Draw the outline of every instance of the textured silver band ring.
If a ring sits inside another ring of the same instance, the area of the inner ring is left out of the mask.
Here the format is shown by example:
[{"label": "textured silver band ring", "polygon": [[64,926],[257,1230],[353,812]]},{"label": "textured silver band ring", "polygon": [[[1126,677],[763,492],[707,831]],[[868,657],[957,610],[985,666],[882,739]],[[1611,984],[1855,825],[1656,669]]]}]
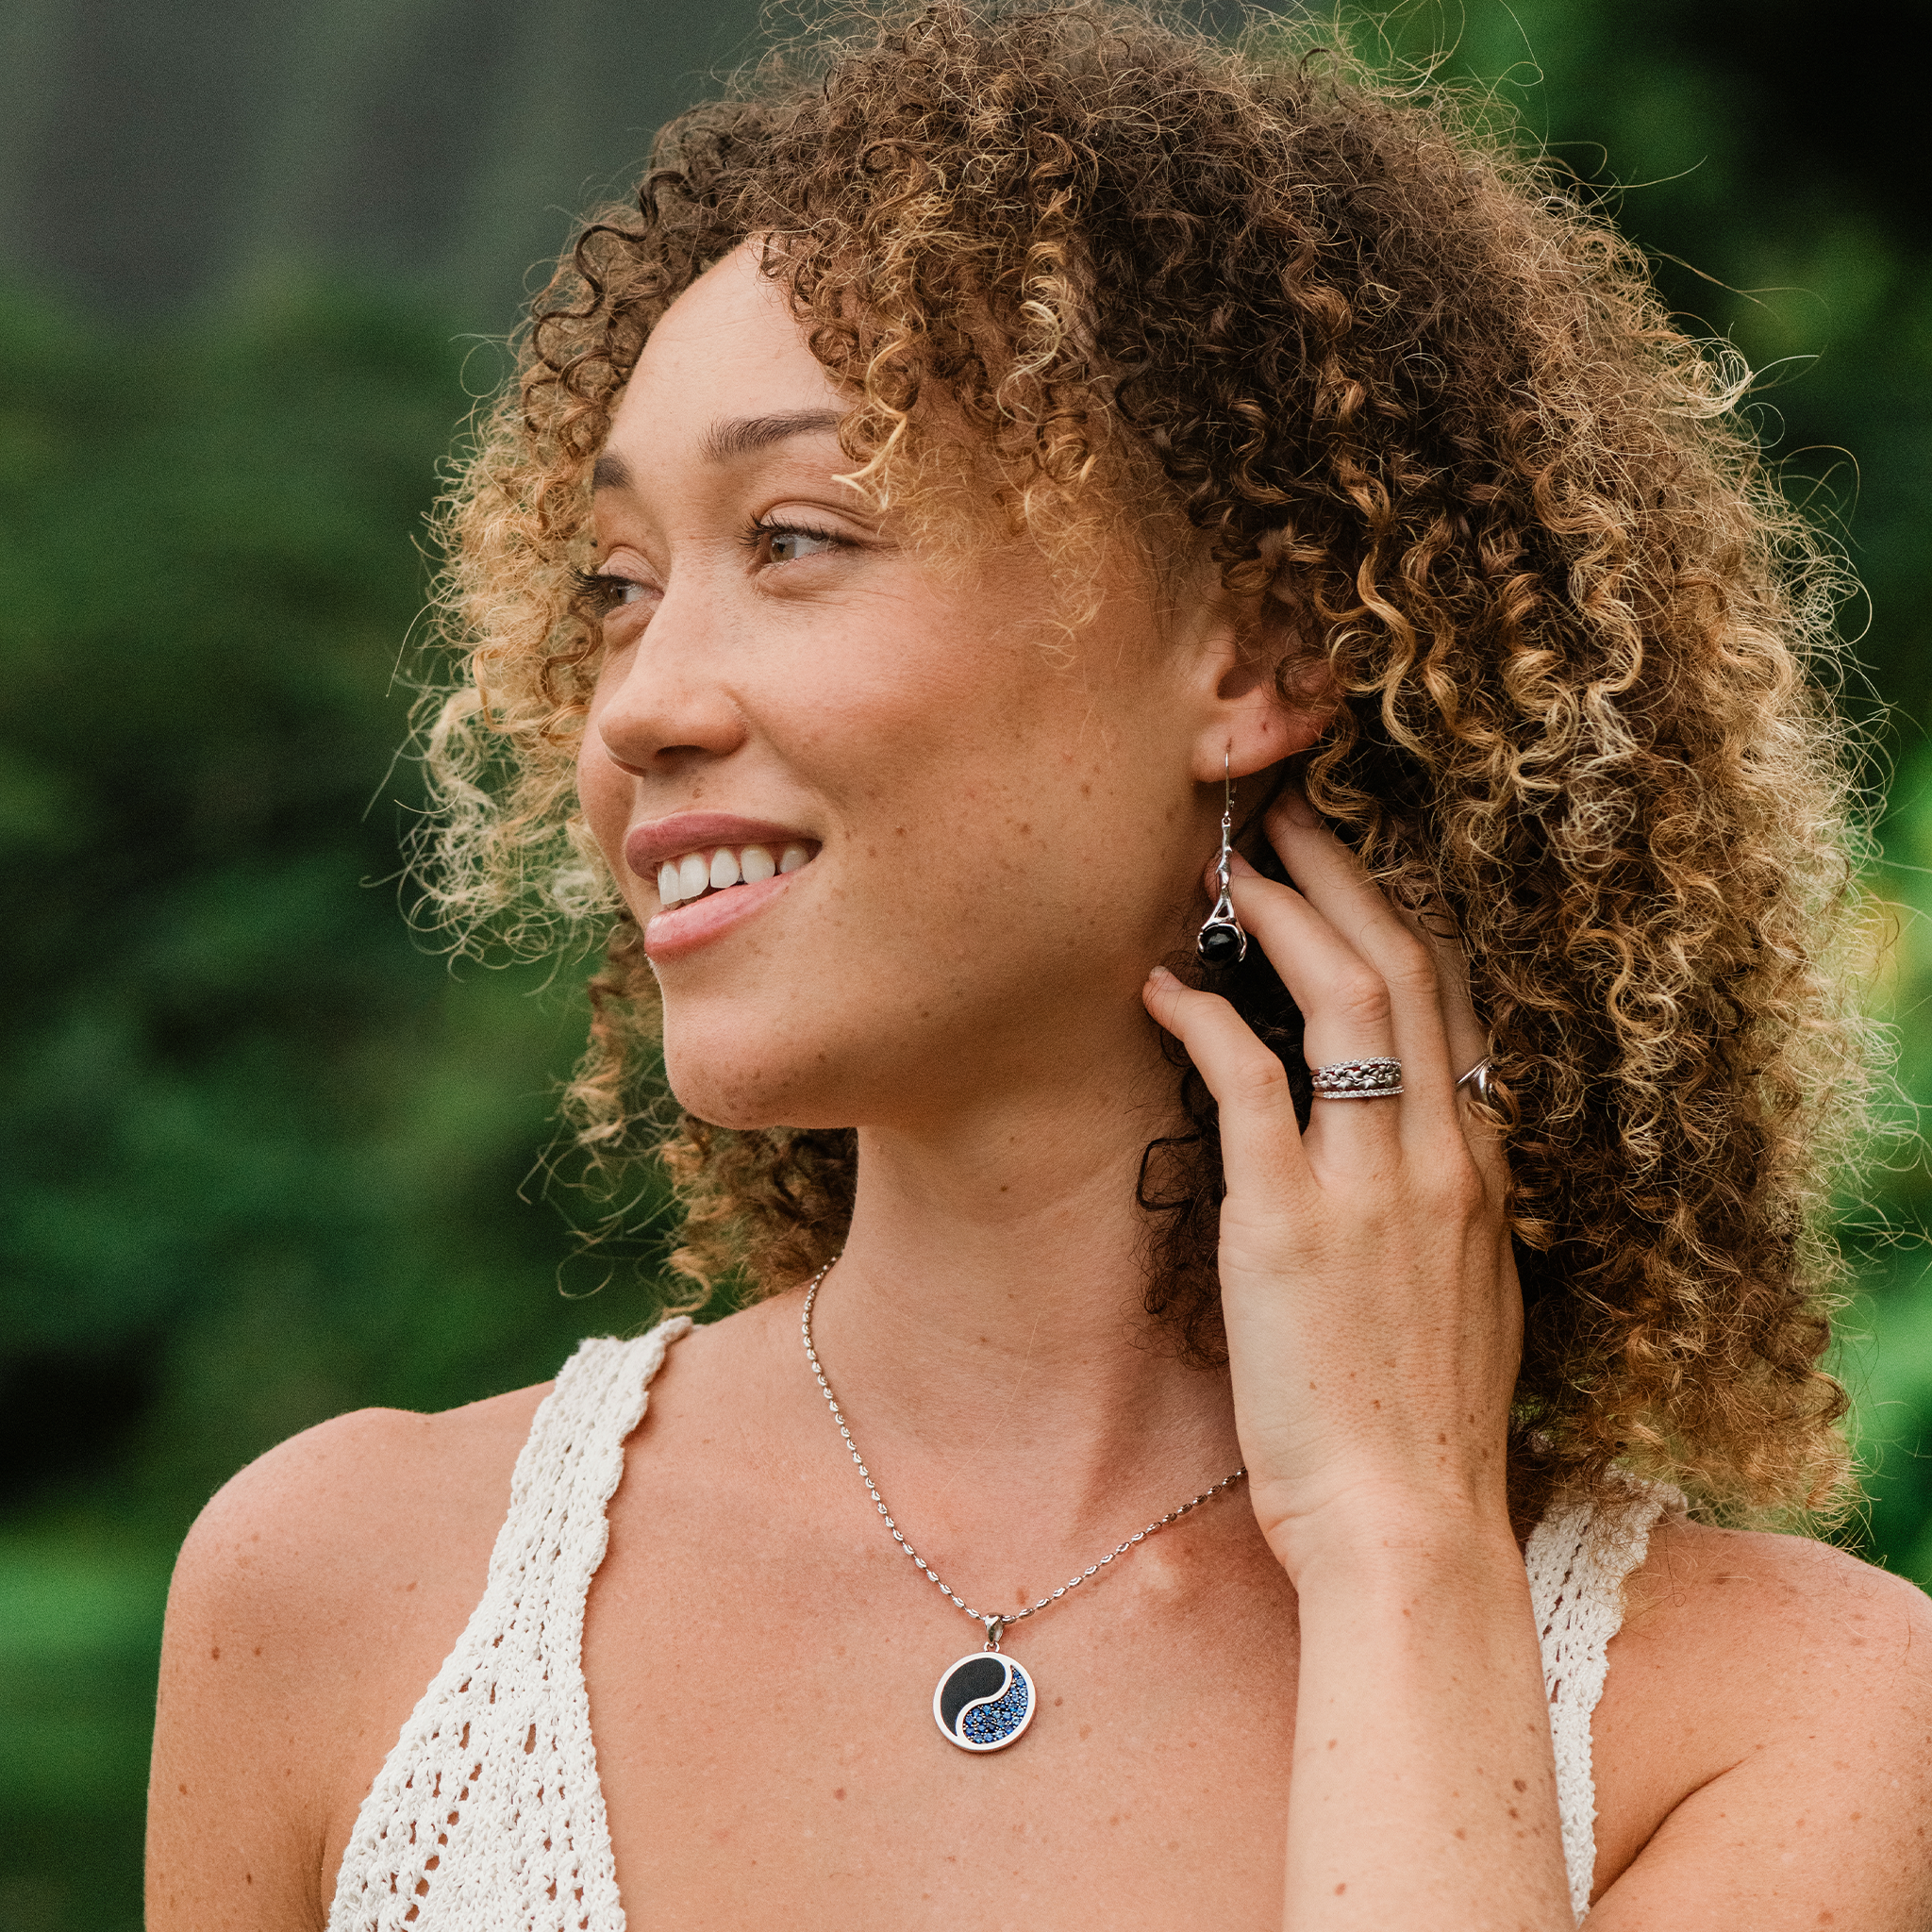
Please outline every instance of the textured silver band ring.
[{"label": "textured silver band ring", "polygon": [[1486,1057],[1457,1078],[1455,1084],[1457,1091],[1468,1087],[1474,1100],[1484,1105],[1494,1105],[1493,1076],[1490,1060]]},{"label": "textured silver band ring", "polygon": [[1311,1069],[1311,1087],[1315,1098],[1341,1100],[1371,1099],[1399,1096],[1403,1091],[1401,1060],[1391,1058],[1369,1058]]}]

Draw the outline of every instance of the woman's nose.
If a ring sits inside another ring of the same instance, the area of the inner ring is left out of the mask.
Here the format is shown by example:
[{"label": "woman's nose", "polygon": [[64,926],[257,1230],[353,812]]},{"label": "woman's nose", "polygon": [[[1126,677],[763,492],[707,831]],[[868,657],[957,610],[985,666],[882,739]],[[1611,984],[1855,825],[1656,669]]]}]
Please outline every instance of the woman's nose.
[{"label": "woman's nose", "polygon": [[716,673],[716,651],[705,649],[703,638],[680,636],[679,615],[667,598],[641,641],[606,664],[591,708],[591,731],[612,762],[637,773],[659,772],[683,762],[723,758],[746,741],[746,724],[738,704]]}]

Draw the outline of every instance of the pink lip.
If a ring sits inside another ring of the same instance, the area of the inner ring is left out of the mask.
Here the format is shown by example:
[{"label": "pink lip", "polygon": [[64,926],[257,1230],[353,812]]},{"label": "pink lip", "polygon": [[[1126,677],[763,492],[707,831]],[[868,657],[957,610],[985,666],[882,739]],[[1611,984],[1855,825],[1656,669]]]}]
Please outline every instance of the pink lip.
[{"label": "pink lip", "polygon": [[705,848],[758,844],[773,848],[774,860],[784,844],[794,843],[815,849],[819,841],[792,828],[716,812],[685,812],[638,825],[627,834],[623,850],[626,865],[638,876],[654,880],[658,867],[664,860]]},{"label": "pink lip", "polygon": [[705,945],[765,908],[801,874],[791,874],[708,893],[698,899],[655,914],[645,924],[643,936],[646,954],[655,963],[680,957]]}]

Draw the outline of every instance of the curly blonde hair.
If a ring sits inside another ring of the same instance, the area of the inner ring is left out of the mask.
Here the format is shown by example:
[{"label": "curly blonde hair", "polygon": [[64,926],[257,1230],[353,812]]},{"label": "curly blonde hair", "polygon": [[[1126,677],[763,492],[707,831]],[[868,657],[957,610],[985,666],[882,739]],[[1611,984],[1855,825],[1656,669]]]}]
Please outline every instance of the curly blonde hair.
[{"label": "curly blonde hair", "polygon": [[[454,921],[535,947],[591,922],[608,932],[588,1055],[570,1096],[583,1144],[603,1162],[663,1158],[688,1208],[679,1267],[707,1287],[732,1268],[758,1288],[801,1277],[837,1252],[852,1208],[852,1134],[655,1125],[654,986],[639,942],[576,814],[573,768],[601,648],[570,578],[589,554],[588,473],[648,332],[698,274],[750,239],[850,406],[841,441],[862,485],[932,536],[957,508],[959,437],[1008,518],[1036,534],[1070,585],[1129,496],[1208,542],[1231,587],[1277,598],[1301,650],[1324,653],[1341,708],[1301,774],[1312,800],[1397,896],[1454,919],[1491,1037],[1528,1321],[1510,1454],[1519,1503],[1624,1462],[1675,1477],[1716,1511],[1819,1507],[1845,1482],[1841,1390],[1820,1369],[1837,1259],[1823,1223],[1828,1189],[1869,1091],[1870,1043],[1847,992],[1856,803],[1831,690],[1833,561],[1778,494],[1737,410],[1744,372],[1672,325],[1638,252],[1466,106],[1361,66],[1336,42],[1259,29],[1232,49],[1112,0],[1053,7],[943,0],[872,12],[788,53],[662,131],[634,204],[588,222],[533,315],[516,382],[487,419],[444,515],[443,619],[468,672],[429,729],[440,905]],[[1214,1356],[1219,1163],[1212,1103],[1184,1065],[1178,1131],[1150,1148],[1140,1192],[1150,1231],[1147,1302],[1191,1356]],[[1299,1074],[1298,1017],[1265,964],[1227,989]]]}]

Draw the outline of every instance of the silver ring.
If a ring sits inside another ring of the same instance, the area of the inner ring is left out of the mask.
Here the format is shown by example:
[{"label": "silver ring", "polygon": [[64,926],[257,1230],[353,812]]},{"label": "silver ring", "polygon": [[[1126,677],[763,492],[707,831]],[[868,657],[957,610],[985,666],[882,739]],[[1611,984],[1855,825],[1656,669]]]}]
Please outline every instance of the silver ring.
[{"label": "silver ring", "polygon": [[1454,1087],[1458,1091],[1466,1087],[1470,1089],[1472,1098],[1483,1106],[1496,1105],[1491,1064],[1486,1057],[1457,1079]]},{"label": "silver ring", "polygon": [[1371,1099],[1398,1096],[1403,1093],[1401,1061],[1391,1058],[1370,1058],[1310,1069],[1311,1086],[1315,1098],[1341,1100]]}]

